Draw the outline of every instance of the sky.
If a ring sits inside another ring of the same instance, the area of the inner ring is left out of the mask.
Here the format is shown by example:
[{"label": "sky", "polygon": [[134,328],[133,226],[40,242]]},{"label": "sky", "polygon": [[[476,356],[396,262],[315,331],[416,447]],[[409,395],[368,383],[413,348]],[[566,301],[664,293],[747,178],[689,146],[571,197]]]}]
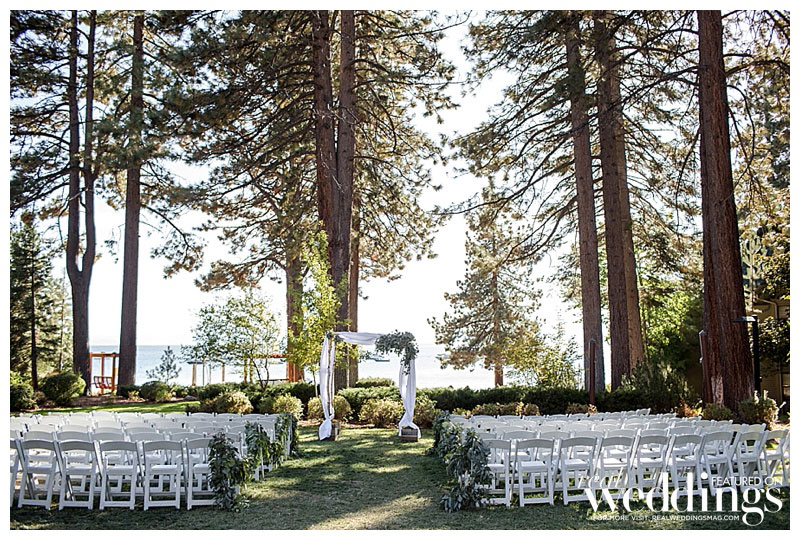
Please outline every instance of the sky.
[{"label": "sky", "polygon": [[[435,259],[408,262],[400,278],[390,282],[384,280],[362,281],[362,298],[359,305],[359,330],[372,332],[411,331],[420,344],[435,344],[434,332],[426,321],[433,316],[440,318],[449,309],[443,293],[456,291],[456,281],[464,276],[466,227],[463,216],[453,216],[438,232],[434,245]],[[208,266],[209,262],[227,256],[226,248],[212,237],[206,237],[207,245],[202,272],[191,274],[184,272],[170,278],[163,277],[166,260],[150,258],[150,250],[162,240],[159,232],[144,222],[141,227],[139,272],[137,341],[141,345],[176,345],[190,343],[196,314],[203,305],[232,293],[228,291],[213,293],[200,291],[193,282]],[[100,256],[93,270],[90,300],[90,344],[116,350],[119,339],[121,305],[123,212],[114,210],[102,201],[97,201],[97,233]],[[443,122],[440,126],[432,119],[417,118],[417,125],[437,140],[439,131],[451,134],[468,132],[486,117],[486,109],[499,100],[507,75],[499,74],[481,86],[476,93],[461,97],[461,87],[453,87],[451,91],[459,108],[442,112]],[[463,200],[479,191],[486,182],[470,175],[456,173],[457,161],[431,167],[433,183],[443,186],[437,193],[431,190],[423,195],[421,205],[428,209]],[[568,336],[574,336],[578,343],[582,342],[578,311],[569,309],[553,286],[544,283],[540,309],[537,314],[546,330],[553,330],[558,323],[563,323]],[[462,71],[469,68],[461,52],[459,40],[465,35],[466,26],[450,30],[442,45],[443,54]],[[280,321],[285,320],[284,283],[263,279],[261,292],[271,297],[273,309]],[[540,262],[534,270],[541,276],[552,274],[558,252]],[[178,164],[173,169],[181,176],[205,175],[207,171],[194,169]],[[115,254],[109,253],[104,244],[108,240],[118,241]],[[57,275],[64,274],[63,260],[55,264]],[[203,217],[197,215],[188,215],[183,218],[196,223]]]}]

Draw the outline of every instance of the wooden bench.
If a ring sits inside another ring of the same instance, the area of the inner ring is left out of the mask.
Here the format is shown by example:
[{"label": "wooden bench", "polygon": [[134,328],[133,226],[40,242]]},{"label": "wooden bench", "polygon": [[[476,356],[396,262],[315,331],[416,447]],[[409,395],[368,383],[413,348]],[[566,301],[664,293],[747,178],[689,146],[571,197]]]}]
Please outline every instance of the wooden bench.
[{"label": "wooden bench", "polygon": [[110,392],[114,391],[113,378],[109,376],[93,376],[93,385],[98,388],[101,394],[106,392],[106,391]]}]

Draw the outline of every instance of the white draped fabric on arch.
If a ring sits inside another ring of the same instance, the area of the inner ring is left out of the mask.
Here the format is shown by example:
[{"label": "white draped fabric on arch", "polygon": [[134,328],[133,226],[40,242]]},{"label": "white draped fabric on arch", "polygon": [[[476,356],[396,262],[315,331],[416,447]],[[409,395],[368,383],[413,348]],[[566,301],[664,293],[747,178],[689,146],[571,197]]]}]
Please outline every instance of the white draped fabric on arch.
[{"label": "white draped fabric on arch", "polygon": [[[336,339],[330,339],[327,335],[323,341],[320,362],[320,397],[322,404],[324,419],[319,428],[319,440],[326,439],[332,434],[334,379],[333,375],[335,357]],[[409,427],[416,430],[419,437],[420,430],[413,421],[416,391],[415,359],[410,359],[407,373],[402,363],[401,364],[398,383],[404,407],[404,413],[398,424],[398,432],[402,433],[402,427]],[[359,345],[373,345],[383,334],[359,332],[335,332],[334,335],[342,342]]]}]

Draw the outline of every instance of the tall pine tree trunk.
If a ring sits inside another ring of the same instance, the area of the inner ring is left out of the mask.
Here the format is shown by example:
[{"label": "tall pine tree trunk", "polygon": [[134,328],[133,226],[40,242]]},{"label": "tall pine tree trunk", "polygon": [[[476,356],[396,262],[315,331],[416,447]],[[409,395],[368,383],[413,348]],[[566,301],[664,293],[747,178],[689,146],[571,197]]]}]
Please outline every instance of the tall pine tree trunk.
[{"label": "tall pine tree trunk", "polygon": [[135,384],[136,360],[136,341],[138,286],[139,223],[141,203],[140,196],[141,150],[143,118],[143,76],[144,66],[143,43],[144,14],[138,14],[134,17],[133,30],[133,46],[131,96],[129,119],[129,139],[126,199],[125,240],[123,262],[122,308],[120,338],[119,385]]},{"label": "tall pine tree trunk", "polygon": [[[69,152],[68,217],[66,252],[66,268],[71,288],[73,308],[73,331],[72,342],[74,371],[80,374],[86,383],[85,392],[89,393],[91,385],[91,369],[89,357],[89,290],[95,255],[94,196],[94,173],[84,169],[85,184],[83,192],[85,235],[86,246],[81,257],[80,248],[81,187],[80,144],[77,74],[78,76],[79,36],[77,11],[72,11],[69,45],[67,100],[69,120]],[[93,108],[93,77],[94,53],[95,12],[91,12],[87,57],[87,91],[86,96],[87,126],[91,126],[91,112]],[[87,154],[91,155],[92,143],[91,139],[85,141]],[[79,269],[78,260],[80,256],[82,261]],[[87,129],[87,135],[91,136],[91,129]]]},{"label": "tall pine tree trunk", "polygon": [[30,319],[30,344],[31,350],[30,355],[31,377],[31,385],[34,392],[38,391],[38,352],[37,335],[36,312],[37,307],[36,298],[38,292],[36,270],[35,252],[32,245],[29,251],[30,255],[30,272],[29,276],[30,280],[30,307],[29,311]]},{"label": "tall pine tree trunk", "polygon": [[[343,236],[342,194],[343,182],[337,177],[339,173],[334,121],[330,39],[332,31],[330,27],[328,12],[320,9],[312,15],[312,62],[314,77],[314,108],[318,197],[318,212],[327,236],[331,278],[340,304],[337,313],[336,331],[347,330],[346,320],[348,307],[347,296],[347,270],[349,263],[349,220],[347,224],[347,245],[342,244]],[[334,388],[336,392],[347,385],[347,366],[334,366]]]},{"label": "tall pine tree trunk", "polygon": [[[710,364],[704,361],[712,383],[711,394],[715,402],[721,402],[734,410],[738,402],[752,396],[754,390],[753,369],[746,324],[734,322],[746,315],[741,267],[741,256],[730,152],[730,141],[725,69],[722,48],[722,24],[720,11],[698,11],[699,49],[700,56],[699,77],[701,160],[701,177],[703,204],[704,276],[704,321],[707,325]],[[722,397],[719,388],[720,379],[722,384]]]},{"label": "tall pine tree trunk", "polygon": [[624,145],[624,132],[619,85],[619,70],[613,35],[607,25],[605,12],[596,12],[594,16],[596,56],[600,69],[600,80],[598,84],[598,127],[600,142],[600,154],[603,177],[603,194],[606,236],[606,253],[607,257],[611,348],[611,384],[614,389],[621,384],[622,380],[642,358],[641,320],[638,303],[638,289],[633,248],[631,220]]},{"label": "tall pine tree trunk", "polygon": [[[358,311],[359,289],[360,267],[360,233],[361,229],[360,200],[359,196],[355,194],[353,205],[353,219],[351,245],[351,253],[348,301],[349,299],[348,317],[350,324],[350,330],[355,332],[358,331]],[[351,387],[358,381],[358,356],[355,355],[349,359],[349,365],[348,382]]]},{"label": "tall pine tree trunk", "polygon": [[580,55],[580,43],[578,38],[580,34],[579,19],[574,17],[567,21],[569,25],[566,34],[566,45],[570,87],[571,116],[577,198],[578,225],[584,348],[584,386],[589,389],[590,363],[590,341],[595,340],[595,387],[598,392],[603,389],[605,380],[602,329],[601,301],[599,271],[598,243],[594,197],[594,182],[592,177],[590,136],[588,121],[585,88],[585,74]]},{"label": "tall pine tree trunk", "polygon": [[[287,333],[291,336],[297,336],[301,329],[298,323],[298,319],[301,314],[302,307],[303,279],[302,264],[299,258],[295,255],[289,255],[285,266],[286,284],[287,322]],[[304,377],[303,369],[287,359],[287,377],[290,382],[302,381]],[[292,358],[292,340],[288,339],[287,355]]]}]

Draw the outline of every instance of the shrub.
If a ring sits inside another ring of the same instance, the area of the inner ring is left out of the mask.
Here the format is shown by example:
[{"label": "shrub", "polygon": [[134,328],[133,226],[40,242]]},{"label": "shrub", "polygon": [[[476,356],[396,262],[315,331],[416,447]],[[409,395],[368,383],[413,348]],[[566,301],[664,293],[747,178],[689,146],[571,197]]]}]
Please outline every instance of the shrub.
[{"label": "shrub", "polygon": [[197,398],[202,401],[215,399],[219,395],[227,391],[235,391],[239,389],[236,383],[217,383],[213,384],[210,384],[197,388]]},{"label": "shrub", "polygon": [[191,388],[186,386],[175,384],[170,386],[173,394],[176,398],[185,398],[190,392]]},{"label": "shrub", "polygon": [[253,408],[247,396],[242,391],[228,391],[218,395],[213,399],[202,402],[201,407],[205,412],[241,414],[247,414],[252,412]]},{"label": "shrub", "polygon": [[[352,409],[346,399],[340,395],[336,395],[333,400],[334,412],[334,418],[340,420],[347,420],[352,413]],[[314,397],[309,400],[307,408],[307,419],[323,419],[324,415],[320,398]]]},{"label": "shrub", "polygon": [[48,400],[44,393],[40,390],[33,392],[33,398],[37,406],[41,407],[45,405],[48,401]]},{"label": "shrub", "polygon": [[566,408],[566,414],[596,414],[598,411],[596,406],[592,404],[569,403]]},{"label": "shrub", "polygon": [[451,412],[455,415],[460,415],[465,417],[467,418],[471,417],[472,414],[470,410],[468,410],[460,408],[457,408]]},{"label": "shrub", "polygon": [[48,399],[60,406],[68,406],[72,405],[73,400],[83,392],[85,387],[85,382],[80,375],[69,371],[64,371],[44,378],[40,386],[42,391]]},{"label": "shrub", "polygon": [[702,418],[705,420],[718,420],[716,421],[730,420],[734,419],[734,413],[727,407],[723,405],[718,405],[714,403],[710,403],[703,407],[702,414]]},{"label": "shrub", "polygon": [[[303,405],[307,405],[308,401],[314,397],[316,393],[314,385],[303,382],[297,382],[293,383],[285,383],[267,386],[263,391],[260,387],[254,388],[252,394],[248,393],[248,396],[255,407],[259,410],[266,410],[270,408],[272,400],[281,395],[289,395],[300,399]],[[247,392],[251,392],[248,388]]]},{"label": "shrub", "polygon": [[[620,387],[610,392],[602,392],[596,396],[597,409],[606,412],[612,412],[627,411],[651,407],[650,396],[643,391],[639,389],[627,387]],[[583,403],[589,403],[588,400]]]},{"label": "shrub", "polygon": [[139,392],[141,387],[138,385],[133,384],[129,385],[121,385],[117,387],[116,392],[116,396],[126,399],[130,398],[130,394],[132,391]]},{"label": "shrub", "polygon": [[371,423],[376,427],[385,427],[398,422],[404,413],[404,408],[401,402],[389,399],[372,399],[364,403],[361,409],[360,419],[365,422]]},{"label": "shrub", "polygon": [[431,427],[436,415],[436,410],[434,402],[429,397],[422,395],[416,396],[414,411],[413,421],[419,428],[427,428]]},{"label": "shrub", "polygon": [[357,381],[352,387],[359,388],[388,387],[395,386],[394,380],[387,378],[365,378]]},{"label": "shrub", "polygon": [[675,409],[676,417],[681,418],[688,418],[695,417],[700,415],[700,411],[699,409],[688,404],[685,400],[681,400],[681,402]]},{"label": "shrub", "polygon": [[647,403],[646,407],[650,407],[652,413],[664,413],[671,412],[682,401],[693,401],[697,398],[689,388],[685,378],[681,373],[675,370],[666,362],[662,360],[655,359],[640,362],[634,369],[630,377],[623,381],[623,387],[639,390],[645,394]]},{"label": "shrub", "polygon": [[36,403],[34,400],[34,395],[32,387],[27,384],[24,383],[20,384],[12,384],[10,387],[10,409],[13,411],[19,411],[25,409],[32,409],[36,407]]},{"label": "shrub", "polygon": [[520,403],[520,407],[518,407],[518,412],[520,416],[540,416],[539,408],[536,404],[532,403]]},{"label": "shrub", "polygon": [[399,402],[401,401],[399,390],[397,387],[374,387],[370,388],[348,388],[340,390],[338,394],[345,398],[352,408],[354,417],[363,421],[361,410],[363,406],[367,401],[384,399]]},{"label": "shrub", "polygon": [[173,395],[171,388],[165,383],[161,381],[149,381],[140,386],[139,394],[142,399],[159,403],[170,401],[172,399]]},{"label": "shrub", "polygon": [[301,400],[294,396],[287,394],[282,394],[269,400],[269,410],[263,411],[271,414],[276,413],[288,413],[293,415],[297,420],[303,415],[303,406]]},{"label": "shrub", "polygon": [[767,397],[767,391],[764,391],[760,397],[756,392],[752,399],[748,399],[740,401],[737,406],[740,418],[743,423],[752,424],[758,424],[765,423],[767,430],[772,430],[778,418],[778,405],[774,399]]}]

